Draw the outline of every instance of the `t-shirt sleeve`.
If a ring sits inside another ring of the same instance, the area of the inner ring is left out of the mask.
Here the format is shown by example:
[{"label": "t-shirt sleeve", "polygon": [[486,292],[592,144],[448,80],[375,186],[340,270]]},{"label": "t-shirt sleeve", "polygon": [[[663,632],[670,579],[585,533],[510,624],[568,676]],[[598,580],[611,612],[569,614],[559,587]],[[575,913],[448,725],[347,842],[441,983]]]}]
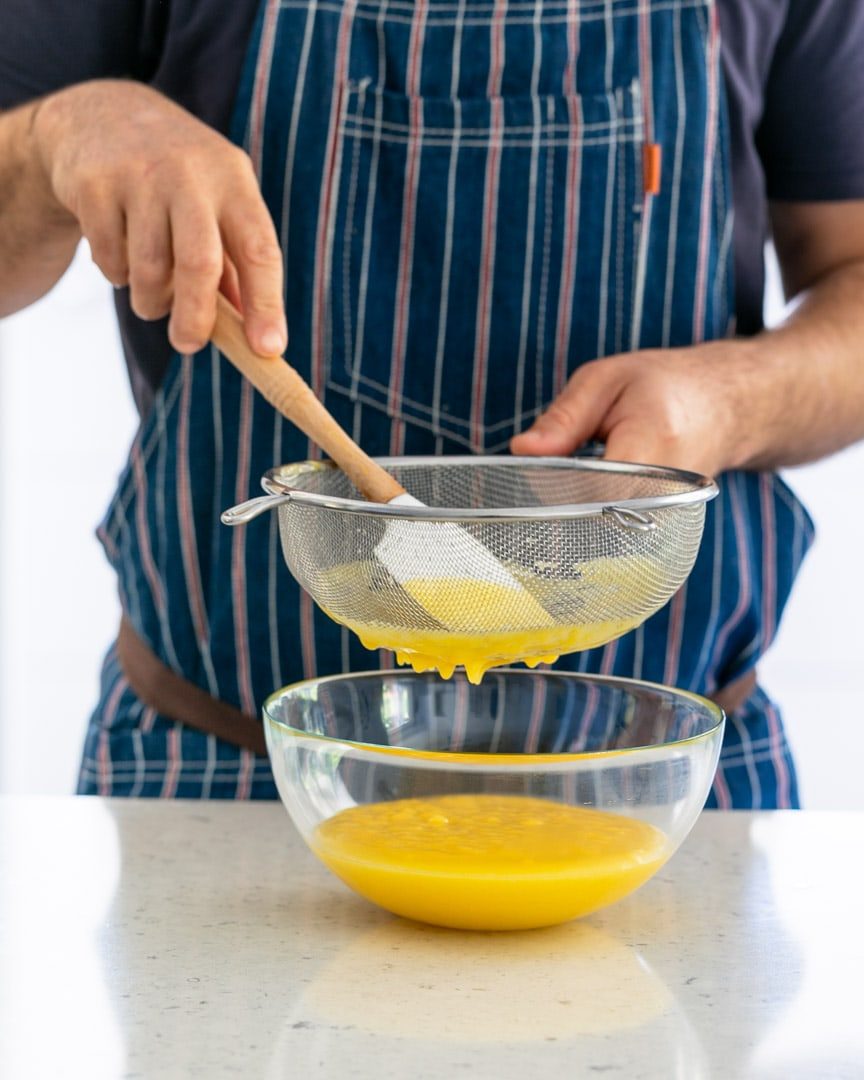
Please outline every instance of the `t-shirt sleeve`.
[{"label": "t-shirt sleeve", "polygon": [[68,85],[94,78],[126,77],[146,79],[151,75],[158,57],[158,6],[147,0],[0,0],[0,109],[10,108]]},{"label": "t-shirt sleeve", "polygon": [[756,138],[763,162],[769,198],[788,201],[822,201],[864,198],[864,4],[858,0],[789,0],[787,21],[779,38],[767,82],[764,115]]}]

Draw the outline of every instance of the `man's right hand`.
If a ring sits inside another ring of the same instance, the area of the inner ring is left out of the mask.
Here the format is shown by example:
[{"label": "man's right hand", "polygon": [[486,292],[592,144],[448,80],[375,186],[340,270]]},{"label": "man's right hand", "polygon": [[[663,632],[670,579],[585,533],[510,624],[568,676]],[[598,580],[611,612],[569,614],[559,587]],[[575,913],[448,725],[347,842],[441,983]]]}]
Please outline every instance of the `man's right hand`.
[{"label": "man's right hand", "polygon": [[70,87],[41,100],[31,125],[34,145],[55,199],[75,217],[99,267],[114,286],[130,285],[132,309],[144,320],[159,319],[170,312],[169,339],[180,353],[194,353],[208,341],[215,320],[217,292],[221,289],[243,312],[249,344],[262,355],[282,354],[287,342],[283,295],[282,255],[274,226],[263,200],[249,157],[225,138],[156,91],[135,82],[98,80]]}]

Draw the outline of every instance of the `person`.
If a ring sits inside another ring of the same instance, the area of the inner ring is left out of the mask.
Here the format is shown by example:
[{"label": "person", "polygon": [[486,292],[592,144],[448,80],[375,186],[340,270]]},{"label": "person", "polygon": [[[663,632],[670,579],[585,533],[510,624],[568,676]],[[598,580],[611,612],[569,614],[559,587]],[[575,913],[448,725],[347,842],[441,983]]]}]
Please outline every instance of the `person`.
[{"label": "person", "polygon": [[[274,520],[229,532],[218,512],[248,496],[267,467],[316,454],[208,344],[219,289],[242,309],[249,341],[262,355],[287,354],[342,424],[371,454],[466,453],[571,454],[590,438],[603,441],[607,458],[674,466],[719,477],[694,573],[672,602],[640,628],[601,649],[562,658],[559,666],[640,677],[716,696],[730,712],[712,806],[797,806],[795,770],[778,709],[756,682],[755,666],[771,641],[813,531],[807,513],[774,470],[828,454],[864,436],[864,73],[864,8],[837,0],[642,0],[637,4],[568,0],[248,0],[236,2],[4,0],[0,57],[0,315],[43,295],[61,277],[82,235],[112,284],[141,425],[99,536],[117,573],[125,621],[104,665],[101,696],[86,738],[79,784],[82,793],[243,798],[276,794],[255,716],[268,692],[298,677],[376,665],[355,639],[317,610],[280,563]],[[763,330],[764,243],[771,233],[794,310],[780,328]]]}]

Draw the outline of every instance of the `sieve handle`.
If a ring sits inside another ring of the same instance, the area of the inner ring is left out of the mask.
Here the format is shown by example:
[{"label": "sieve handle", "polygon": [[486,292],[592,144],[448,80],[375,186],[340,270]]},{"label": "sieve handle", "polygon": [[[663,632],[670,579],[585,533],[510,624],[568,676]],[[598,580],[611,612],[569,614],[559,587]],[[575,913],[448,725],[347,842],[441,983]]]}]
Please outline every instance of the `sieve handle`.
[{"label": "sieve handle", "polygon": [[278,495],[259,496],[245,501],[223,512],[220,517],[223,524],[230,525],[239,525],[247,523],[265,512],[292,501],[289,492]]},{"label": "sieve handle", "polygon": [[404,488],[355,443],[318,399],[299,373],[280,357],[264,358],[255,353],[247,341],[241,316],[228,300],[219,293],[217,300],[217,318],[212,334],[213,343],[277,410],[299,428],[337,464],[366,498],[373,502],[388,503],[394,498],[405,494]]}]

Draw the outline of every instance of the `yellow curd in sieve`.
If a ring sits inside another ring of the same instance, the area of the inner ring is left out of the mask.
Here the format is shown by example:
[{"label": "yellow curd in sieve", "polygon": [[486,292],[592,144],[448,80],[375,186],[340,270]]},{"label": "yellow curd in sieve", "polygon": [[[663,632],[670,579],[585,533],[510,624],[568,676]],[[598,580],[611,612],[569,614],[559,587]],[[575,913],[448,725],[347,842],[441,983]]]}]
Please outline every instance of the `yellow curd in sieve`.
[{"label": "yellow curd in sieve", "polygon": [[530,797],[483,794],[462,794],[391,801],[348,808],[319,825],[311,835],[310,845],[325,865],[356,892],[390,912],[424,922],[455,928],[486,930],[528,929],[561,923],[590,913],[627,895],[653,875],[669,855],[665,834],[649,824],[615,814]]},{"label": "yellow curd in sieve", "polygon": [[[457,667],[463,666],[470,681],[478,684],[489,668],[523,662],[530,667],[553,662],[562,654],[589,649],[606,643],[636,627],[642,618],[614,618],[578,623],[572,614],[554,617],[546,607],[524,591],[494,582],[464,579],[432,578],[426,580],[416,579],[403,583],[403,589],[424,611],[442,623],[442,629],[355,620],[349,616],[338,619],[352,629],[367,649],[386,648],[396,651],[398,663],[409,664],[418,672],[436,670],[447,679]],[[569,582],[555,590],[550,586],[550,608],[571,596],[578,596],[579,583]]]}]

